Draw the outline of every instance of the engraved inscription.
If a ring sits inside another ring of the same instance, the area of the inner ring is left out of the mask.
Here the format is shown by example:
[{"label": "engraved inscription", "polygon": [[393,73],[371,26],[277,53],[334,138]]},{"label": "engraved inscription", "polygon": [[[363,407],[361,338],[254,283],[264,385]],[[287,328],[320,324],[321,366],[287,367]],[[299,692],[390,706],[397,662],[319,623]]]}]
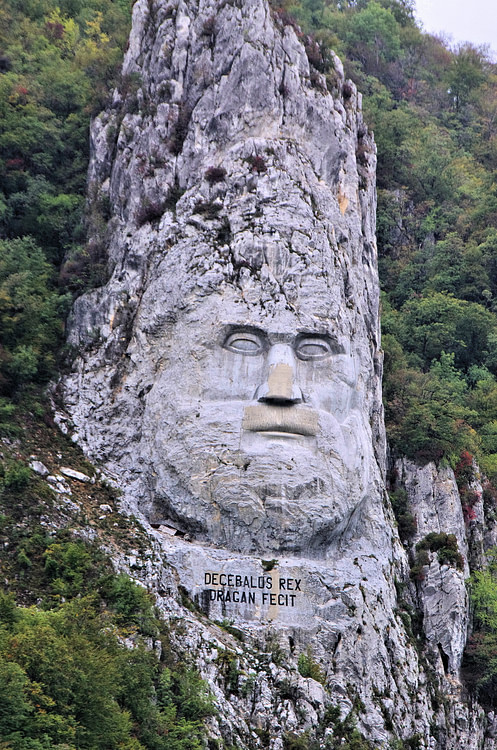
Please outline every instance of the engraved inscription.
[{"label": "engraved inscription", "polygon": [[286,607],[296,607],[298,592],[302,593],[302,579],[294,577],[281,577],[270,575],[255,576],[220,572],[205,572],[204,577],[204,584],[208,593],[208,600],[226,603],[230,602],[247,604]]}]

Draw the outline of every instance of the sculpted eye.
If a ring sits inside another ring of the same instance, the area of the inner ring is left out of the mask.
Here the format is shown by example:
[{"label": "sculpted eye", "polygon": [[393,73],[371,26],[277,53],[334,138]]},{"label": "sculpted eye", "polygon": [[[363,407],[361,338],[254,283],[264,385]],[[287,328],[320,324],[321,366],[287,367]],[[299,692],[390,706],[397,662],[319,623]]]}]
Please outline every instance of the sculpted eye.
[{"label": "sculpted eye", "polygon": [[264,349],[263,343],[257,335],[248,332],[240,331],[230,334],[225,342],[224,347],[231,351],[245,355],[256,355],[261,353]]},{"label": "sculpted eye", "polygon": [[331,348],[329,342],[323,338],[312,338],[305,338],[301,339],[297,342],[295,351],[298,357],[303,360],[314,359],[321,359],[328,356],[331,352]]}]

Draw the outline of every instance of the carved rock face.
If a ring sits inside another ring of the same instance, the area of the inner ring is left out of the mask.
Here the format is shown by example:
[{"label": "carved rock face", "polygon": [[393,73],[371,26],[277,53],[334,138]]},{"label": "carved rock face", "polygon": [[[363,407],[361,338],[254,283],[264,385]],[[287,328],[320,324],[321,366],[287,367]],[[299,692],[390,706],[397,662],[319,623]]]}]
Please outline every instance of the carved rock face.
[{"label": "carved rock face", "polygon": [[372,441],[369,425],[365,424],[365,374],[353,343],[338,334],[333,320],[312,319],[312,300],[305,300],[306,316],[287,310],[269,315],[246,305],[234,287],[226,287],[220,292],[193,301],[164,335],[168,347],[161,352],[159,369],[143,416],[143,443],[149,446],[147,461],[153,481],[154,515],[175,520],[185,531],[193,531],[202,539],[242,551],[315,551],[331,541],[330,532],[344,522],[371,489]]},{"label": "carved rock face", "polygon": [[[78,300],[72,320],[70,340],[79,345],[88,341],[88,352],[76,362],[76,373],[65,380],[65,401],[79,441],[121,479],[129,507],[150,519],[171,523],[194,539],[238,552],[269,554],[283,552],[322,558],[330,552],[347,528],[364,535],[364,507],[383,502],[380,469],[382,440],[377,280],[374,232],[374,145],[363,124],[355,90],[347,83],[346,96],[340,62],[335,58],[335,96],[311,71],[303,48],[291,27],[275,28],[261,0],[223,4],[215,21],[219,31],[210,48],[203,30],[212,5],[179,4],[173,15],[159,2],[154,23],[149,23],[147,3],[137,2],[125,72],[141,74],[140,101],[154,104],[120,120],[108,111],[93,126],[94,153],[89,174],[96,190],[109,196],[114,216],[108,243],[114,273],[106,286]],[[109,145],[115,124],[120,127],[113,162]],[[162,206],[153,222],[145,207]],[[162,56],[165,48],[173,50],[167,66]],[[179,123],[183,129],[180,155],[177,140]],[[97,330],[101,338],[92,343],[90,330]],[[209,58],[209,77],[201,77]]]}]

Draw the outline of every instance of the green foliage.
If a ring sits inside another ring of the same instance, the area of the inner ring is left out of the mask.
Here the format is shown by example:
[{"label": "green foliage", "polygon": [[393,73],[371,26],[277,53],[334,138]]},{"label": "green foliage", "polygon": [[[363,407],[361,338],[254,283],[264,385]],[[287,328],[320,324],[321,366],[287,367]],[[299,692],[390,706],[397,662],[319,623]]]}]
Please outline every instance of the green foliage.
[{"label": "green foliage", "polygon": [[497,550],[493,548],[488,553],[489,563],[486,569],[474,572],[471,577],[469,589],[474,619],[474,630],[468,642],[464,655],[462,667],[462,675],[467,685],[476,695],[482,704],[494,710],[497,706]]},{"label": "green foliage", "polygon": [[409,365],[396,338],[386,336],[384,342],[386,354],[385,367],[385,417],[390,439],[393,449],[418,461],[438,460],[445,456],[455,465],[461,452],[465,450],[475,453],[480,445],[478,435],[472,426],[477,420],[477,413],[468,406],[466,381],[454,365],[454,354],[441,353],[440,361],[434,361],[429,371],[424,373]]},{"label": "green foliage", "polygon": [[138,626],[141,632],[147,635],[156,635],[157,628],[155,615],[153,611],[153,600],[146,590],[136,584],[125,574],[108,576],[100,585],[100,592],[112,608],[121,623],[125,625]]},{"label": "green foliage", "polygon": [[225,691],[237,695],[239,691],[239,682],[240,678],[239,661],[235,653],[227,649],[220,651],[216,661],[220,673],[223,677]]},{"label": "green foliage", "polygon": [[[172,657],[167,632],[154,618],[155,636],[160,630],[165,661],[159,661],[155,652],[148,650],[142,637],[149,635],[153,615],[151,601],[144,589],[122,575],[101,574],[109,565],[98,551],[78,540],[58,541],[48,544],[43,554],[48,586],[53,591],[63,589],[68,601],[44,611],[35,607],[25,608],[16,606],[14,595],[0,592],[0,736],[14,750],[42,750],[60,746],[96,750],[117,747],[127,750],[203,750],[203,720],[214,713],[212,699],[204,683],[196,672]],[[130,634],[129,623],[133,624],[133,646],[125,646],[123,637]]]},{"label": "green foliage", "polygon": [[294,732],[285,732],[283,739],[283,746],[284,750],[317,750],[318,744],[310,738],[310,732],[308,731],[299,735]]},{"label": "green foliage", "polygon": [[447,75],[447,82],[449,86],[449,93],[453,100],[455,109],[459,110],[466,105],[473,101],[477,100],[479,90],[485,80],[485,70],[487,63],[485,52],[479,50],[469,43],[465,43],[457,50],[450,68]]},{"label": "green foliage", "polygon": [[264,571],[268,572],[274,569],[274,567],[278,564],[278,560],[273,558],[274,559],[268,560],[261,560],[261,564],[263,568]]},{"label": "green foliage", "polygon": [[426,296],[410,299],[402,306],[398,334],[399,340],[405,351],[416,355],[425,370],[435,360],[439,360],[444,352],[454,354],[454,366],[459,370],[466,371],[472,364],[485,364],[487,355],[493,356],[494,339],[489,337],[497,332],[497,321],[494,315],[479,304],[457,299],[448,294],[433,292]]},{"label": "green foliage", "polygon": [[46,260],[42,251],[31,238],[0,241],[0,388],[6,395],[30,380],[44,381],[53,374],[56,351],[60,343],[63,331],[61,317],[67,305],[68,299],[57,292],[53,287],[53,269]]},{"label": "green foliage", "polygon": [[463,571],[464,561],[459,551],[457,539],[454,534],[448,534],[444,532],[431,532],[418,543],[417,542],[416,549],[418,551],[428,550],[437,553],[438,560],[440,564],[451,565]]},{"label": "green foliage", "polygon": [[344,719],[340,719],[340,710],[338,706],[330,706],[326,712],[322,722],[322,729],[328,726],[332,728],[333,734],[326,742],[326,746],[327,750],[374,750],[374,745],[360,734],[356,727],[356,719],[353,712],[350,712]]},{"label": "green foliage", "polygon": [[178,714],[182,719],[190,721],[199,721],[214,714],[214,705],[210,694],[207,689],[205,682],[201,679],[196,671],[183,665],[179,670],[172,671],[166,668],[162,673],[160,679],[159,702],[162,706],[174,705]]},{"label": "green foliage", "polygon": [[398,526],[399,536],[404,543],[415,534],[417,527],[415,518],[410,510],[407,493],[404,488],[399,488],[389,494],[390,499],[394,513]]},{"label": "green foliage", "polygon": [[379,3],[372,0],[367,5],[348,17],[344,25],[342,33],[346,46],[347,54],[363,63],[370,70],[377,71],[381,64],[394,60],[400,55],[401,47],[399,25],[390,9],[384,7]]},{"label": "green foliage", "polygon": [[92,551],[81,541],[52,542],[45,550],[42,555],[44,562],[44,571],[54,594],[58,596],[74,597],[88,589],[88,582],[94,582],[94,566],[97,555]]},{"label": "green foliage", "polygon": [[[20,389],[32,383],[44,383],[52,376],[63,333],[63,321],[70,298],[56,285],[58,270],[65,257],[75,253],[76,246],[83,240],[82,225],[88,154],[88,134],[89,116],[103,105],[116,78],[130,23],[131,0],[114,1],[74,0],[57,4],[54,0],[34,1],[29,3],[11,3],[3,7],[0,40],[3,58],[8,61],[8,68],[0,76],[0,296],[0,396],[17,397]],[[83,284],[100,280],[102,274],[93,272],[80,283],[67,284],[78,291]],[[0,405],[0,431],[10,431],[2,417],[6,407]],[[66,268],[66,283],[71,270]]]},{"label": "green foliage", "polygon": [[325,58],[330,45],[344,58],[345,68],[363,93],[366,120],[374,132],[378,150],[378,244],[381,280],[384,292],[383,338],[386,355],[384,385],[388,437],[394,452],[422,462],[445,458],[455,465],[462,450],[477,454],[478,460],[497,477],[497,327],[497,242],[496,238],[497,198],[494,175],[497,164],[497,132],[493,125],[497,111],[497,80],[495,68],[486,51],[466,43],[452,50],[442,40],[422,33],[415,23],[412,3],[399,0],[297,0],[282,3],[281,12],[288,11],[319,41],[320,55]]},{"label": "green foliage", "polygon": [[474,608],[474,615],[475,621],[479,629],[486,629],[497,632],[497,588],[495,578],[496,571],[494,566],[485,570],[476,571],[472,574],[470,587],[472,604]]},{"label": "green foliage", "polygon": [[[148,592],[123,575],[115,575],[101,551],[64,531],[48,537],[46,519],[54,500],[51,490],[22,461],[7,457],[0,467],[0,522],[2,571],[24,603],[37,601],[38,607],[18,607],[13,593],[0,592],[0,742],[13,750],[81,749],[160,750],[201,750],[204,746],[203,719],[213,712],[212,701],[197,673],[173,657],[164,625],[158,621]],[[131,0],[31,0],[21,3],[16,0],[2,7],[1,48],[6,67],[0,76],[0,432],[4,435],[23,435],[22,424],[35,413],[49,418],[35,396],[54,373],[63,334],[63,321],[71,299],[63,289],[79,292],[89,285],[103,282],[106,258],[99,238],[84,246],[83,211],[88,155],[88,120],[105,104],[116,80],[129,29]],[[103,231],[109,208],[98,204],[91,222]],[[148,649],[151,636],[162,640],[162,659]]]},{"label": "green foliage", "polygon": [[420,581],[424,580],[425,576],[424,568],[430,564],[430,559],[429,552],[437,552],[437,557],[440,565],[447,565],[455,567],[459,570],[463,570],[464,566],[464,559],[459,551],[457,539],[454,534],[431,532],[416,544],[416,554],[415,559],[410,571],[411,580]]},{"label": "green foliage", "polygon": [[302,652],[299,656],[298,661],[298,670],[302,677],[307,678],[311,678],[325,685],[326,678],[320,666],[313,658],[309,647],[306,652]]},{"label": "green foliage", "polygon": [[13,461],[4,465],[2,472],[3,476],[1,482],[2,486],[4,489],[13,493],[18,493],[24,489],[28,484],[32,474],[31,470],[20,461]]},{"label": "green foliage", "polygon": [[[283,744],[284,750],[319,750],[324,747],[328,750],[375,750],[375,745],[360,734],[356,727],[356,719],[352,711],[341,721],[340,717],[340,708],[336,706],[329,706],[326,711],[316,731],[308,730],[300,734],[293,732],[286,732],[283,737]],[[327,733],[325,738],[326,729],[332,729],[332,734]]]},{"label": "green foliage", "polygon": [[233,621],[231,621],[225,618],[221,621],[216,621],[216,625],[217,624],[227,632],[231,634],[235,638],[243,643],[245,637],[243,631],[237,628],[233,625]]},{"label": "green foliage", "polygon": [[[131,3],[105,0],[97,5],[89,0],[59,5],[51,0],[44,2],[4,9],[3,26],[10,31],[2,37],[3,54],[11,61],[10,70],[3,75],[0,84],[0,156],[5,166],[0,179],[0,189],[4,197],[3,229],[9,238],[29,233],[45,248],[50,258],[59,260],[73,239],[81,210],[87,159],[88,112],[97,110],[102,106],[117,72],[129,27]],[[23,41],[24,53],[20,54],[19,39]]]}]

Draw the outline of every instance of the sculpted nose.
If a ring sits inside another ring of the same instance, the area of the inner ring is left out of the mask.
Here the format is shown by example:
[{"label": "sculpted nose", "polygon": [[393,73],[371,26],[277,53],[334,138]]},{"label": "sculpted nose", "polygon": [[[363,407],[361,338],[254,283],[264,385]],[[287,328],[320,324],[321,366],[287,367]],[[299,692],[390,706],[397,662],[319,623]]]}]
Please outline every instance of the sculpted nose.
[{"label": "sculpted nose", "polygon": [[302,392],[296,381],[296,365],[295,356],[291,347],[284,344],[275,344],[270,349],[267,361],[267,376],[265,382],[260,385],[256,393],[257,401],[283,405],[297,404],[303,401]]}]

